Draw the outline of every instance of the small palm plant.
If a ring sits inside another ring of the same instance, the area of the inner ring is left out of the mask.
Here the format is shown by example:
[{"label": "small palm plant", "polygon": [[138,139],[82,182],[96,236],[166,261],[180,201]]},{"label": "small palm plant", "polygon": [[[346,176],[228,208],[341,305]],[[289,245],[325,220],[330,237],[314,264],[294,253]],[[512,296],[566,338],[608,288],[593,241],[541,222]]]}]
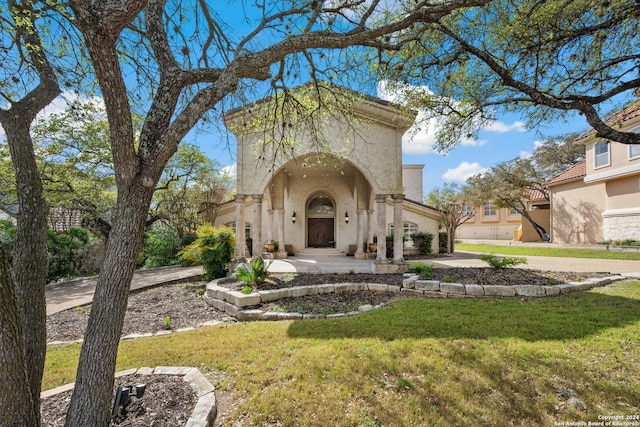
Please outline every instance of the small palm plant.
[{"label": "small palm plant", "polygon": [[234,276],[237,279],[245,282],[253,287],[262,284],[266,279],[268,275],[268,269],[272,262],[265,263],[262,257],[258,257],[248,263],[243,263],[238,266],[235,271]]}]

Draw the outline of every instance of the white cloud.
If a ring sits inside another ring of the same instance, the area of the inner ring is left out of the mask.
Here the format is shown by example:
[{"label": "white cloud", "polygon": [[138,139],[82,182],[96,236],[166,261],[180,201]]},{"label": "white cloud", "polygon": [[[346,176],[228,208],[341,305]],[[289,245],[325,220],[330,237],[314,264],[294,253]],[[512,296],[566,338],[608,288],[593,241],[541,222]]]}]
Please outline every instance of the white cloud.
[{"label": "white cloud", "polygon": [[461,145],[468,146],[482,146],[486,144],[487,140],[483,139],[477,139],[465,138],[460,141]]},{"label": "white cloud", "polygon": [[520,121],[517,121],[511,124],[507,124],[503,122],[499,121],[493,121],[484,127],[483,130],[500,133],[506,133],[514,131],[519,132],[526,132],[526,127],[524,123]]},{"label": "white cloud", "polygon": [[[435,148],[436,144],[436,136],[441,126],[440,121],[445,121],[444,117],[440,118],[436,117],[428,118],[428,114],[424,111],[419,110],[414,125],[404,135],[402,141],[402,152],[409,154],[424,154],[432,152],[438,152]],[[395,91],[389,88],[386,81],[379,81],[377,88],[377,96],[382,99],[392,102],[403,104],[403,98],[407,96],[414,96],[421,93],[425,97],[434,94],[425,86],[421,86],[403,85]],[[461,145],[468,146],[483,146],[487,141],[482,139],[463,138],[460,142]]]},{"label": "white cloud", "polygon": [[237,177],[237,163],[233,163],[232,165],[224,166],[222,169],[222,174],[230,177],[234,179]]},{"label": "white cloud", "polygon": [[443,180],[448,180],[464,182],[469,178],[477,174],[482,173],[488,170],[488,168],[483,168],[480,164],[476,162],[470,163],[465,161],[453,169],[448,169],[442,176]]}]

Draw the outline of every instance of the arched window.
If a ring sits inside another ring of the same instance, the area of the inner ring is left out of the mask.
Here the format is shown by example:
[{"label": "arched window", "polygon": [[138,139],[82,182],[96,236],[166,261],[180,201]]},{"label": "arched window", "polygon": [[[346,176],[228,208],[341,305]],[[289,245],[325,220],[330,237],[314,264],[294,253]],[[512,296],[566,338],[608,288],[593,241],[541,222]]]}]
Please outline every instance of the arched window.
[{"label": "arched window", "polygon": [[307,208],[307,213],[313,215],[313,214],[322,215],[333,215],[335,212],[334,204],[328,197],[322,196],[318,196],[311,200]]}]

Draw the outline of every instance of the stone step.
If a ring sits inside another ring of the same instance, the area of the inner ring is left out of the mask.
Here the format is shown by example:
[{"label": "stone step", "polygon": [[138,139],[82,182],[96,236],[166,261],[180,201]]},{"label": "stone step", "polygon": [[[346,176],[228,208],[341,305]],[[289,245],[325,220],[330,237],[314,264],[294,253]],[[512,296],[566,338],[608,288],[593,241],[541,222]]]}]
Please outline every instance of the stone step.
[{"label": "stone step", "polygon": [[295,257],[309,257],[311,258],[316,257],[335,257],[346,256],[346,253],[334,248],[306,248],[295,253]]}]

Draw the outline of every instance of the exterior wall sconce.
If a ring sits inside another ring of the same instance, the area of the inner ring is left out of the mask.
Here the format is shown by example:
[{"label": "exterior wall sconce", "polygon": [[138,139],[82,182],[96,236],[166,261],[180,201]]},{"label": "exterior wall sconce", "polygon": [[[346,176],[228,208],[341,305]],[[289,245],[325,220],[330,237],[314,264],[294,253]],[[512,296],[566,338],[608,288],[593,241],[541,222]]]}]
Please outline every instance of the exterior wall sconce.
[{"label": "exterior wall sconce", "polygon": [[297,217],[296,219],[296,215],[295,211],[294,211],[291,218],[292,223],[295,224]]},{"label": "exterior wall sconce", "polygon": [[345,212],[345,223],[347,223],[348,225],[349,221],[349,217],[348,212]]}]

